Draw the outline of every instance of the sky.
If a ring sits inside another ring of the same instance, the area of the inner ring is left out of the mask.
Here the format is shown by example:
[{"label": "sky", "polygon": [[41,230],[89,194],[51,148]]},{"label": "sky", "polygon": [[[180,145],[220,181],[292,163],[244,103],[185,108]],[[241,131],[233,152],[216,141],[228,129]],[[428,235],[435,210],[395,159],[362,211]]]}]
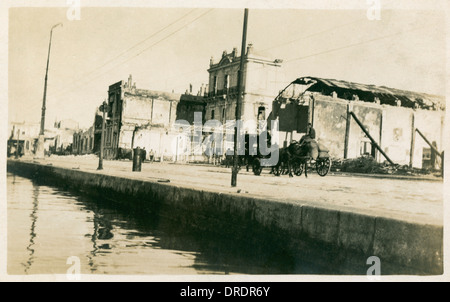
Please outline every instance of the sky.
[{"label": "sky", "polygon": [[[108,86],[132,76],[137,88],[182,93],[192,84],[194,92],[208,82],[208,69],[211,56],[217,63],[224,50],[231,52],[234,47],[241,48],[244,9],[202,5],[187,7],[80,7],[79,20],[68,20],[69,7],[42,7],[36,6],[9,7],[8,13],[8,75],[8,121],[40,122],[50,28],[60,22],[64,25],[53,30],[48,79],[46,127],[50,127],[56,119],[72,119],[79,122],[81,128],[92,126],[96,107],[107,98]],[[310,76],[336,79],[441,95],[446,95],[446,59],[445,10],[437,4],[428,5],[425,9],[415,6],[405,6],[395,9],[381,5],[380,20],[369,20],[366,0],[356,8],[351,6],[328,9],[285,8],[249,7],[247,41],[253,44],[255,51],[274,59],[282,59],[282,80],[279,84],[280,90],[297,77]]]}]

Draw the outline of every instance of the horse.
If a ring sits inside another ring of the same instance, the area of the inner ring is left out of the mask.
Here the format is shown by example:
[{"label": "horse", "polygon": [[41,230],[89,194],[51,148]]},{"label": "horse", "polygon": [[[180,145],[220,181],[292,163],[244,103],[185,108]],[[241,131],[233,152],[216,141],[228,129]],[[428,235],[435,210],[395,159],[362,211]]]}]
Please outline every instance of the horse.
[{"label": "horse", "polygon": [[273,169],[274,175],[278,176],[282,174],[283,174],[283,169],[287,167],[287,174],[289,174],[289,177],[293,177],[292,168],[291,163],[293,156],[296,153],[297,143],[291,143],[288,147],[279,149],[279,159],[277,165],[273,167]]},{"label": "horse", "polygon": [[274,167],[275,175],[281,175],[283,168],[287,168],[287,174],[289,174],[289,177],[293,177],[293,172],[299,176],[304,169],[305,173],[305,177],[308,177],[307,172],[307,166],[308,160],[312,158],[316,158],[314,141],[303,139],[302,138],[301,142],[293,141],[288,147],[280,149],[279,160],[276,166]]}]

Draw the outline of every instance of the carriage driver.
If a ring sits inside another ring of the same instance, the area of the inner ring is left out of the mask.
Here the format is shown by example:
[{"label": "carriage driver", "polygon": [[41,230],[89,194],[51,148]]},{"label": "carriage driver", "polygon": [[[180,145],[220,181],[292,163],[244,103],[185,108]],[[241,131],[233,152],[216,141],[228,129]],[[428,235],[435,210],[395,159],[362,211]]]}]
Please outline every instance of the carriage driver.
[{"label": "carriage driver", "polygon": [[307,130],[307,136],[308,134],[311,139],[315,139],[316,135],[316,132],[314,128],[313,128],[311,123],[308,123]]},{"label": "carriage driver", "polygon": [[315,140],[316,134],[316,132],[314,128],[313,128],[311,123],[308,123],[306,133],[300,140],[299,143],[302,145],[312,140]]},{"label": "carriage driver", "polygon": [[303,151],[304,149],[304,154],[315,159],[317,158],[318,154],[318,145],[315,139],[316,135],[316,132],[311,123],[308,123],[307,127],[307,131],[305,135],[301,138],[299,143],[302,148]]}]

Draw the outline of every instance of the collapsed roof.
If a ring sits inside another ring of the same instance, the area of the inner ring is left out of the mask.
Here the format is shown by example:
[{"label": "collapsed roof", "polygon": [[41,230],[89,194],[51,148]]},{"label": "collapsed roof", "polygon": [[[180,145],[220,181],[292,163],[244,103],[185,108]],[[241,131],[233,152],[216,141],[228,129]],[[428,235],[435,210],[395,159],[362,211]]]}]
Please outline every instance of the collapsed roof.
[{"label": "collapsed roof", "polygon": [[311,77],[300,77],[290,84],[310,85],[305,91],[318,92],[324,95],[332,95],[334,91],[339,98],[350,100],[353,100],[356,95],[359,100],[367,102],[377,102],[377,98],[380,104],[384,104],[396,106],[398,101],[400,101],[402,107],[418,108],[430,110],[445,110],[445,98],[442,96],[414,92],[379,86],[354,83],[340,80]]}]

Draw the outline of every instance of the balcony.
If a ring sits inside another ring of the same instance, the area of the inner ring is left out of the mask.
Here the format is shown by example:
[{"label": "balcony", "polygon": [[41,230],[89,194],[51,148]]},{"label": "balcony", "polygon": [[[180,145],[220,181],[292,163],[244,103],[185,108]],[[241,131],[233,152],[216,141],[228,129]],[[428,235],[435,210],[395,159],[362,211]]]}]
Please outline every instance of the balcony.
[{"label": "balcony", "polygon": [[[231,98],[235,98],[237,96],[238,88],[237,86],[234,86],[227,89],[222,89],[215,91],[211,91],[205,94],[205,97],[212,98],[224,98],[224,100],[227,96]],[[245,91],[245,87],[243,87],[242,91]]]}]

